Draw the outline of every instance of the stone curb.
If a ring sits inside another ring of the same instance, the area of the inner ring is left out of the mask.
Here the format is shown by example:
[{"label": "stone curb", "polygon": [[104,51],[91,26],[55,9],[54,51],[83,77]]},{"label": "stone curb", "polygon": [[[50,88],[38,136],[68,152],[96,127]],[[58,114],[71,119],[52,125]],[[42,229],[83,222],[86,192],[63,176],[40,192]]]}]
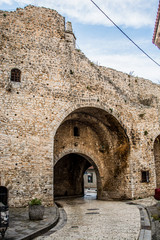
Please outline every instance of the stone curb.
[{"label": "stone curb", "polygon": [[149,216],[151,224],[152,236],[152,238],[157,239],[153,236],[155,235],[159,236],[157,234],[157,228],[156,221],[151,220],[154,218],[152,218],[152,214],[149,208],[147,206],[146,209]]},{"label": "stone curb", "polygon": [[151,240],[152,236],[151,231],[151,224],[149,214],[146,207],[137,204],[137,206],[140,212],[141,226],[140,233],[138,239],[139,240]]},{"label": "stone curb", "polygon": [[40,235],[45,233],[55,226],[56,226],[59,220],[60,215],[59,208],[56,206],[55,205],[56,209],[56,217],[53,222],[49,223],[47,226],[43,227],[36,231],[31,233],[24,237],[16,239],[19,240],[32,240],[32,239],[37,237],[40,236]]},{"label": "stone curb", "polygon": [[63,228],[67,222],[67,214],[63,208],[61,207],[60,206],[59,213],[60,211],[60,216],[59,220],[57,224],[54,228],[50,229],[49,231],[42,235],[46,237],[49,236]]}]

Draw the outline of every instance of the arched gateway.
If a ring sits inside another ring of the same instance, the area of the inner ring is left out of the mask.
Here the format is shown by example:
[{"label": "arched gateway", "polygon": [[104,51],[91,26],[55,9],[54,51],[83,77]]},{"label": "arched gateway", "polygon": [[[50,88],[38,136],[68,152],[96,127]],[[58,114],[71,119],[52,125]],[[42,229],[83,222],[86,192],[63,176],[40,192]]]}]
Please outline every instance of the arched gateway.
[{"label": "arched gateway", "polygon": [[56,132],[54,140],[54,157],[55,161],[54,170],[54,193],[55,197],[62,196],[72,196],[83,195],[83,174],[91,165],[95,168],[97,176],[97,189],[98,193],[97,195],[99,199],[124,199],[130,197],[127,185],[128,185],[127,179],[129,179],[127,170],[129,165],[128,161],[129,147],[129,143],[128,138],[123,128],[114,116],[101,109],[92,107],[84,107],[76,110],[69,114],[63,121]]},{"label": "arched gateway", "polygon": [[[160,165],[159,136],[153,148],[154,138],[160,134],[160,87],[147,80],[130,75],[107,67],[99,66],[90,61],[76,46],[76,39],[70,22],[65,22],[63,17],[54,10],[30,5],[12,12],[0,11],[0,32],[2,36],[0,74],[0,104],[1,108],[0,125],[0,185],[6,187],[9,191],[9,206],[17,207],[27,206],[29,201],[34,198],[42,199],[42,203],[47,206],[54,204],[54,196],[73,195],[83,195],[83,182],[82,176],[86,168],[92,165],[96,171],[98,184],[98,199],[109,199],[142,198],[154,195],[157,175],[157,186],[160,186]],[[10,73],[15,69],[20,69],[19,79]],[[33,31],[37,34],[33,39]]]}]

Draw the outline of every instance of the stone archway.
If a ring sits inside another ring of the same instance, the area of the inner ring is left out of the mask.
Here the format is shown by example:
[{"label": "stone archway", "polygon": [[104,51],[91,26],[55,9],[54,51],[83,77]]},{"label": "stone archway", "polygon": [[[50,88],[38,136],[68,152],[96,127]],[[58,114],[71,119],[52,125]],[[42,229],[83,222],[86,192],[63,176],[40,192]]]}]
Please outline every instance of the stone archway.
[{"label": "stone archway", "polygon": [[160,135],[156,137],[154,144],[154,150],[155,164],[156,180],[156,187],[159,188],[160,188]]},{"label": "stone archway", "polygon": [[97,186],[98,192],[97,190],[97,195],[98,199],[101,194],[101,182],[99,172],[97,167],[93,161],[89,157],[82,154],[76,153],[72,153],[64,156],[58,161],[54,167],[54,198],[58,197],[77,196],[83,196],[84,194],[84,187],[83,176],[85,171],[91,166],[93,166],[95,170],[97,178]]},{"label": "stone archway", "polygon": [[[62,175],[66,171],[63,161],[68,162],[67,158],[73,154],[78,154],[76,157],[78,162],[82,161],[84,166],[81,170],[83,172],[85,168],[87,169],[89,161],[83,156],[88,156],[94,163],[97,167],[99,173],[101,185],[98,196],[99,199],[122,199],[131,198],[130,193],[129,184],[130,176],[128,159],[129,151],[129,141],[124,129],[115,117],[111,114],[101,109],[93,107],[84,107],[76,110],[69,114],[63,121],[59,127],[55,135],[54,142],[55,175],[56,177],[59,171]],[[55,192],[58,192],[58,180],[55,180]],[[77,194],[83,194],[81,190],[75,190]],[[68,192],[64,193],[68,195]],[[78,168],[79,165],[75,166]]]}]

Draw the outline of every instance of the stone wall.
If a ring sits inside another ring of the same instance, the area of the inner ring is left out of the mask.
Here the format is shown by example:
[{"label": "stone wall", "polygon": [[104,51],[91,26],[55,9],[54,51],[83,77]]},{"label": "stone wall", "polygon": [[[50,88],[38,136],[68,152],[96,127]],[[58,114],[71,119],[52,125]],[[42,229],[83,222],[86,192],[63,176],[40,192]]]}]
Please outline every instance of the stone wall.
[{"label": "stone wall", "polygon": [[[54,171],[54,164],[66,155],[72,153],[83,154],[96,165],[103,198],[107,198],[109,185],[107,181],[107,171],[112,170],[112,179],[114,179],[114,172],[118,165],[121,171],[121,162],[126,162],[125,168],[118,175],[115,185],[118,192],[118,197],[125,196],[129,198],[145,197],[153,194],[156,186],[156,178],[154,152],[154,141],[160,133],[159,118],[160,86],[152,83],[151,81],[136,77],[108,68],[95,65],[79,50],[75,48],[75,39],[70,23],[65,28],[65,19],[54,10],[32,6],[28,6],[23,9],[18,9],[14,12],[0,11],[0,104],[1,108],[0,153],[1,157],[0,164],[0,185],[5,186],[9,189],[9,200],[10,206],[26,206],[29,200],[35,197],[42,198],[45,205],[53,205]],[[72,122],[72,130],[77,120],[82,127],[84,133],[81,137],[78,151],[72,136],[68,134],[67,123]],[[18,68],[21,72],[21,82],[11,82],[10,77],[12,68]],[[141,171],[149,171],[149,182],[141,182]],[[115,155],[120,148],[127,143],[127,150],[124,155]],[[101,142],[110,144],[105,153],[100,152]],[[84,149],[83,144],[88,138],[90,142]],[[56,137],[61,144],[56,145]],[[67,145],[62,149],[64,140]],[[120,180],[120,188],[116,187]],[[113,199],[115,194],[110,192]],[[64,126],[66,132],[61,131]],[[73,116],[78,114],[78,118]]]}]

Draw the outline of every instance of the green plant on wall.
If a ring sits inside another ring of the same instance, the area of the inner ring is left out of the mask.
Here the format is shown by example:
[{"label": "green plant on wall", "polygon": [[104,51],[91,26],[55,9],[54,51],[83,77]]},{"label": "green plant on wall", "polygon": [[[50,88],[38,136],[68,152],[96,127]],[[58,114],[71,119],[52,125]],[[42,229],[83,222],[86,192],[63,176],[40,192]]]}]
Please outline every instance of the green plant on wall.
[{"label": "green plant on wall", "polygon": [[152,217],[156,222],[157,220],[160,221],[160,216],[159,218],[158,214],[154,214],[153,216],[152,214]]},{"label": "green plant on wall", "polygon": [[91,90],[90,86],[87,86],[86,88],[91,91]]},{"label": "green plant on wall", "polygon": [[94,64],[91,60],[90,62],[90,65],[93,66],[94,66]]},{"label": "green plant on wall", "polygon": [[148,135],[148,131],[145,130],[144,133],[145,137],[146,136]]},{"label": "green plant on wall", "polygon": [[138,117],[143,118],[145,114],[145,113],[143,113],[138,115],[140,116]]},{"label": "green plant on wall", "polygon": [[100,152],[104,153],[105,152],[105,148],[102,144],[99,149]]}]

